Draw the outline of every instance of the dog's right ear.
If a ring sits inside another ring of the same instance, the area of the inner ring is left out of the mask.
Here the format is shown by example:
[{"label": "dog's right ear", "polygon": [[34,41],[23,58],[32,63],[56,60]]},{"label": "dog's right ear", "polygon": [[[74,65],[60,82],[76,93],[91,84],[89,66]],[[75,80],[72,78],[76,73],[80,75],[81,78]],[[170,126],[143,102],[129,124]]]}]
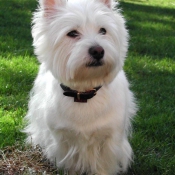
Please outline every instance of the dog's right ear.
[{"label": "dog's right ear", "polygon": [[39,0],[40,7],[44,10],[45,16],[49,16],[49,14],[53,13],[57,8],[56,7],[62,6],[66,4],[66,0]]}]

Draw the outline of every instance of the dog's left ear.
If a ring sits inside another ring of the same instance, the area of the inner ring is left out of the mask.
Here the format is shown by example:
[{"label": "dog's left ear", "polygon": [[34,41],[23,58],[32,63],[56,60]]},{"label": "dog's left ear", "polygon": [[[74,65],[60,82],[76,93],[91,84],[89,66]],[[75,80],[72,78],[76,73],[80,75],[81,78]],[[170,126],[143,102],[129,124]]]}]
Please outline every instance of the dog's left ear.
[{"label": "dog's left ear", "polygon": [[57,11],[57,6],[58,8],[65,5],[67,1],[65,0],[39,0],[39,3],[44,12],[44,16],[47,17],[53,14]]},{"label": "dog's left ear", "polygon": [[112,9],[113,1],[114,0],[98,0],[105,4],[108,8]]}]

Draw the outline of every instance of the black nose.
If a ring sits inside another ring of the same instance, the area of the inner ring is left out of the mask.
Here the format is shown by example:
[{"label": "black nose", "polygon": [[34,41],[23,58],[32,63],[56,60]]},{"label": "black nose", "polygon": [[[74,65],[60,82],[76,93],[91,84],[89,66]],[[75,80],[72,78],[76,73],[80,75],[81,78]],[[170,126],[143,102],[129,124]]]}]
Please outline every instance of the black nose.
[{"label": "black nose", "polygon": [[91,56],[95,59],[99,61],[99,60],[103,58],[104,54],[104,49],[100,46],[94,46],[90,48],[89,51],[90,56]]}]

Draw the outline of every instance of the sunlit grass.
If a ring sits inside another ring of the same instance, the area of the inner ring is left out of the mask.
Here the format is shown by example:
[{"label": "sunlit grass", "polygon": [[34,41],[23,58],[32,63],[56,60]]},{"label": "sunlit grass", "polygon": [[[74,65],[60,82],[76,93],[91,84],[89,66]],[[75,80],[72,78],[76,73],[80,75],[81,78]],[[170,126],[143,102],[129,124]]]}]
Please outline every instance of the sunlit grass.
[{"label": "sunlit grass", "polygon": [[0,145],[3,146],[14,144],[15,142],[19,140],[24,139],[23,134],[21,134],[20,130],[23,127],[22,120],[25,114],[27,109],[28,93],[30,90],[33,83],[33,80],[37,70],[37,66],[35,60],[34,62],[34,58],[26,56],[25,57],[17,56],[11,56],[13,57],[7,59],[5,58],[1,58],[0,63],[0,75],[1,73],[0,82],[1,86],[0,87],[0,138]]}]

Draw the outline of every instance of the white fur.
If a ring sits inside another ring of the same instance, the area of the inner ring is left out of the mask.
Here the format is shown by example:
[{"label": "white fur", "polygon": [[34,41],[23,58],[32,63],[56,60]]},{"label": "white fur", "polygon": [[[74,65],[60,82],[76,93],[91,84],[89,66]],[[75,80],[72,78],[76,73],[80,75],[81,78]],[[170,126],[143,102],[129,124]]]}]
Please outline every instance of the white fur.
[{"label": "white fur", "polygon": [[[133,95],[129,89],[129,84],[122,69],[126,55],[128,46],[127,42],[128,34],[125,28],[125,22],[118,9],[114,9],[115,3],[110,0],[40,0],[40,6],[38,10],[34,15],[32,33],[34,41],[35,52],[41,64],[39,72],[34,84],[29,105],[29,110],[26,119],[29,125],[24,129],[28,136],[27,142],[35,145],[39,144],[43,148],[44,152],[49,159],[56,162],[58,167],[68,169],[72,175],[76,172],[80,173],[85,172],[90,175],[94,174],[101,175],[112,175],[121,171],[126,171],[129,164],[132,158],[132,150],[127,138],[130,133],[130,121],[136,110]],[[84,91],[102,85],[96,96],[91,99],[86,103],[77,103],[73,101],[73,98],[64,96],[63,91],[60,87],[60,82],[68,86],[73,89],[80,91]],[[104,48],[105,54],[103,60],[105,65],[98,67],[88,67],[85,65],[93,60],[88,53],[88,49],[95,45],[99,45]],[[76,29],[80,34],[78,38],[69,38],[66,33]],[[105,36],[99,33],[100,28],[105,28],[107,32]]]}]

